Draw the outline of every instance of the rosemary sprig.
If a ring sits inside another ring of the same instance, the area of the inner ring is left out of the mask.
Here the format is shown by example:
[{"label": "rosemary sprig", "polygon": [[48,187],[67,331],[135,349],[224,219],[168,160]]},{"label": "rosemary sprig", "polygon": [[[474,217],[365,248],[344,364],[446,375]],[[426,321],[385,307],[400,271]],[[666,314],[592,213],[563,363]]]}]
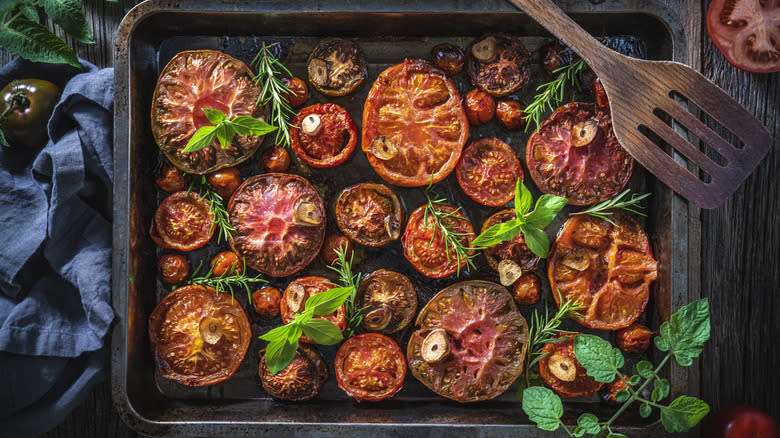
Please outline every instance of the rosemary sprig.
[{"label": "rosemary sprig", "polygon": [[252,302],[250,284],[257,283],[267,283],[267,280],[263,279],[259,274],[253,278],[246,275],[246,269],[245,264],[240,273],[234,273],[232,268],[227,270],[221,275],[216,277],[213,276],[213,266],[211,266],[208,272],[203,276],[197,276],[202,266],[202,262],[195,270],[189,280],[185,284],[173,286],[174,289],[184,285],[200,285],[214,288],[218,293],[230,293],[231,297],[234,297],[234,287],[241,287],[246,291],[250,305]]},{"label": "rosemary sprig", "polygon": [[638,203],[651,195],[651,193],[646,193],[641,195],[633,194],[630,199],[623,200],[632,190],[626,189],[625,191],[610,199],[594,205],[585,210],[569,214],[572,215],[579,215],[586,214],[603,219],[615,226],[618,225],[609,217],[614,214],[614,210],[621,209],[642,216],[648,216],[637,209],[646,208]]},{"label": "rosemary sprig", "polygon": [[256,106],[270,104],[271,108],[270,118],[271,124],[278,128],[275,139],[275,144],[290,147],[291,143],[290,130],[290,118],[295,115],[295,111],[291,108],[284,95],[294,93],[279,77],[283,74],[293,77],[292,73],[272,54],[271,49],[279,43],[267,45],[263,42],[260,49],[251,63],[259,72],[253,79],[254,84],[262,89],[257,101]]},{"label": "rosemary sprig", "polygon": [[355,301],[358,285],[362,276],[362,273],[353,273],[352,268],[354,253],[351,254],[348,261],[346,256],[347,252],[346,248],[339,247],[333,249],[337,256],[335,266],[328,265],[328,268],[339,274],[339,284],[335,285],[337,286],[351,289],[351,293],[345,301],[347,325],[344,331],[344,337],[347,339],[355,335],[362,322],[364,317],[363,312],[371,306],[365,306],[357,309]]},{"label": "rosemary sprig", "polygon": [[433,244],[438,230],[444,243],[447,262],[451,263],[451,252],[454,252],[456,260],[457,270],[456,275],[460,276],[460,269],[462,261],[465,260],[468,268],[476,269],[472,259],[477,254],[473,252],[469,242],[465,242],[464,239],[471,234],[459,232],[448,223],[450,219],[455,220],[464,220],[460,213],[461,208],[459,207],[450,212],[444,211],[441,206],[448,203],[447,199],[439,196],[435,191],[432,184],[429,184],[424,191],[426,199],[426,205],[423,218],[423,222],[427,228],[429,223],[428,218],[432,218],[434,230],[429,245]]},{"label": "rosemary sprig", "polygon": [[[558,107],[563,100],[566,84],[569,83],[579,89],[580,87],[579,79],[582,72],[588,65],[581,59],[577,61],[559,68],[553,72],[559,75],[549,82],[539,85],[533,102],[526,107],[525,112],[525,120],[534,124],[536,130],[538,130],[544,113],[549,110],[551,111]],[[525,130],[527,131],[531,123],[527,123]]]},{"label": "rosemary sprig", "polygon": [[[214,215],[214,219],[209,233],[211,234],[217,228],[217,243],[221,245],[221,241],[230,242],[234,241],[232,233],[236,231],[235,227],[230,222],[229,215],[224,206],[223,199],[208,182],[206,176],[203,175],[200,182],[199,195],[208,202],[210,209]],[[188,189],[188,193],[194,189],[192,181]]]}]

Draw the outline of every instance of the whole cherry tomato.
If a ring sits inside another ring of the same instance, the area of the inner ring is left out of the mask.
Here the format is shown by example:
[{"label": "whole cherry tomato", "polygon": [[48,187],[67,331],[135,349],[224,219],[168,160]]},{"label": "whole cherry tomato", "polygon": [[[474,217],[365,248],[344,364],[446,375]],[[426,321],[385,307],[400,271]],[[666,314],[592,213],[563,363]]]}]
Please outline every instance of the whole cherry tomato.
[{"label": "whole cherry tomato", "polygon": [[494,117],[496,110],[496,104],[494,98],[482,90],[474,89],[465,94],[464,106],[469,123],[476,126],[486,123]]},{"label": "whole cherry tomato", "polygon": [[252,293],[251,298],[252,298],[252,302],[257,313],[264,317],[271,318],[278,316],[280,313],[281,292],[277,288],[271,287],[264,287],[266,288],[259,289]]},{"label": "whole cherry tomato", "polygon": [[167,284],[172,285],[180,283],[189,275],[189,265],[186,258],[182,255],[166,254],[161,257],[158,262],[158,268],[163,281]]},{"label": "whole cherry tomato", "polygon": [[348,238],[341,234],[332,234],[327,236],[324,243],[321,251],[321,255],[326,264],[333,266],[338,258],[335,250],[339,249],[346,252],[346,260],[348,261],[353,257],[354,251],[354,245]]},{"label": "whole cherry tomato", "polygon": [[733,405],[717,412],[709,422],[706,436],[709,438],[780,438],[780,428],[775,420],[766,413],[754,407],[742,405]]},{"label": "whole cherry tomato", "polygon": [[512,286],[512,294],[515,301],[518,305],[534,305],[540,300],[540,281],[539,277],[532,273],[528,273],[521,276]]},{"label": "whole cherry tomato", "polygon": [[462,49],[454,45],[445,43],[434,46],[431,52],[431,59],[433,64],[444,71],[449,76],[453,76],[458,73],[463,69],[465,59],[465,55]]},{"label": "whole cherry tomato", "polygon": [[239,275],[243,274],[244,269],[244,265],[235,253],[231,251],[224,251],[217,254],[211,261],[212,273],[214,277]]},{"label": "whole cherry tomato", "polygon": [[237,168],[233,167],[227,167],[208,174],[207,179],[208,182],[223,199],[229,199],[233,192],[239,187],[242,182],[241,174]]},{"label": "whole cherry tomato", "polygon": [[524,106],[518,102],[513,100],[501,100],[497,103],[496,110],[496,118],[503,127],[510,130],[515,130],[524,128],[527,122],[525,118]]},{"label": "whole cherry tomato", "polygon": [[290,155],[287,149],[284,147],[276,145],[266,149],[261,156],[262,163],[267,171],[280,173],[285,172],[289,169],[291,162]]},{"label": "whole cherry tomato", "polygon": [[637,353],[644,352],[649,347],[653,332],[645,326],[637,322],[635,322],[628,327],[617,331],[615,340],[618,347],[624,352]]},{"label": "whole cherry tomato", "polygon": [[164,191],[170,193],[185,190],[187,189],[187,181],[183,172],[171,164],[167,159],[163,159],[159,171],[159,176],[155,181],[159,188]]},{"label": "whole cherry tomato", "polygon": [[303,106],[308,99],[309,95],[308,87],[304,81],[298,77],[294,77],[289,79],[283,79],[283,81],[292,92],[292,94],[285,94],[284,97],[292,108],[297,108]]},{"label": "whole cherry tomato", "polygon": [[5,137],[0,136],[3,146],[18,145],[26,148],[37,149],[43,148],[48,140],[47,122],[61,94],[61,90],[54,84],[48,81],[39,79],[21,79],[10,82],[0,92],[0,128]]}]

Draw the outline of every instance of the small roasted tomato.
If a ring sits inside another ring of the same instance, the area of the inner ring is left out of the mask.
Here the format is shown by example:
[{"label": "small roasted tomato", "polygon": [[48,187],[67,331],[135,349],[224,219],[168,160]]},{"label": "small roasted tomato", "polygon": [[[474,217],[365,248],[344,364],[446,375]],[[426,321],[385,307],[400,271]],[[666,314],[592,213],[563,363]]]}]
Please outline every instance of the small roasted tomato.
[{"label": "small roasted tomato", "polygon": [[275,398],[288,401],[303,401],[312,399],[319,393],[328,377],[327,365],[315,347],[301,343],[298,348],[291,363],[285,368],[276,374],[271,374],[266,362],[264,351],[260,353],[261,358],[258,371],[262,385],[265,391]]},{"label": "small roasted tomato", "polygon": [[280,314],[280,305],[282,296],[280,291],[274,287],[264,287],[266,288],[259,289],[252,293],[251,298],[256,312],[260,315],[267,318],[274,318]]},{"label": "small roasted tomato", "polygon": [[512,286],[512,294],[515,301],[518,305],[534,305],[540,300],[540,280],[538,276],[532,273],[527,273],[519,277]]},{"label": "small roasted tomato", "polygon": [[435,45],[431,51],[431,60],[434,65],[444,71],[449,76],[453,76],[460,72],[463,68],[465,59],[465,55],[462,49],[451,44],[444,43],[444,44]]},{"label": "small roasted tomato", "polygon": [[474,89],[465,94],[464,105],[465,111],[470,124],[475,126],[487,123],[489,121],[494,117],[496,110],[496,103],[492,96],[479,89]]},{"label": "small roasted tomato", "polygon": [[707,428],[706,436],[709,438],[780,438],[780,428],[775,420],[765,412],[757,408],[744,405],[733,405],[719,411],[711,418]]},{"label": "small roasted tomato", "polygon": [[598,76],[594,76],[591,83],[592,89],[595,97],[596,103],[599,107],[603,108],[609,111],[610,107],[607,95],[605,89]]},{"label": "small roasted tomato", "polygon": [[211,267],[213,276],[217,277],[226,276],[242,275],[244,271],[244,264],[233,251],[222,251],[215,256],[211,261]]},{"label": "small roasted tomato", "polygon": [[[519,233],[512,240],[499,243],[483,250],[484,255],[490,267],[499,273],[502,279],[506,278],[505,282],[506,286],[512,285],[517,279],[525,273],[534,271],[539,265],[541,259],[530,251],[525,241],[523,233]],[[490,216],[483,225],[481,231],[482,232],[495,225],[515,219],[516,215],[513,209],[507,209],[498,212]]]},{"label": "small roasted tomato", "polygon": [[194,192],[179,191],[170,195],[161,202],[154,215],[151,234],[152,239],[160,246],[164,248],[182,251],[191,251],[205,245],[212,237],[214,230],[213,224],[214,215],[207,201]]},{"label": "small roasted tomato", "polygon": [[347,111],[336,104],[316,104],[300,110],[296,116],[292,118],[290,132],[292,144],[292,149],[296,156],[310,166],[317,168],[325,168],[337,166],[345,161],[353,153],[357,140],[357,132],[355,124]]},{"label": "small roasted tomato", "polygon": [[339,388],[358,401],[368,401],[375,402],[387,399],[396,394],[402,387],[407,371],[406,360],[399,346],[391,339],[381,334],[375,333],[367,333],[350,338],[340,346],[335,359],[334,368]]},{"label": "small roasted tomato", "polygon": [[622,148],[613,131],[611,117],[608,111],[593,104],[580,103],[574,102],[560,107],[541,123],[539,130],[533,133],[528,141],[526,149],[526,161],[531,177],[542,192],[568,198],[569,204],[581,206],[594,204],[611,198],[620,192],[630,180],[634,165],[634,159]]},{"label": "small roasted tomato", "polygon": [[576,397],[592,395],[602,387],[604,383],[598,382],[588,375],[585,369],[576,358],[574,352],[574,335],[569,335],[562,341],[546,343],[542,350],[543,355],[539,362],[539,373],[546,384],[562,397]]},{"label": "small roasted tomato", "polygon": [[333,97],[342,96],[351,93],[361,85],[367,76],[367,65],[362,52],[357,44],[349,40],[338,38],[327,38],[318,42],[312,51],[307,62],[308,79],[315,89],[323,94]]},{"label": "small roasted tomato", "polygon": [[527,122],[526,119],[525,107],[517,101],[503,99],[498,101],[496,108],[496,118],[503,127],[509,130],[516,130],[524,128]]},{"label": "small roasted tomato", "polygon": [[352,259],[354,252],[354,245],[348,238],[341,234],[329,234],[326,238],[321,251],[321,256],[327,265],[335,266],[335,263],[338,258],[336,250],[344,251],[347,261]]},{"label": "small roasted tomato", "polygon": [[189,265],[186,258],[182,255],[166,254],[161,257],[158,262],[158,269],[163,281],[167,284],[172,285],[180,283],[186,279],[189,274]]},{"label": "small roasted tomato", "polygon": [[303,106],[307,102],[309,95],[308,87],[304,81],[298,77],[288,78],[283,79],[283,83],[288,87],[292,94],[284,94],[283,97],[293,109]]},{"label": "small roasted tomato", "polygon": [[165,192],[172,193],[187,189],[187,180],[184,173],[171,164],[167,159],[163,159],[159,169],[159,176],[155,181],[159,188]]},{"label": "small roasted tomato", "polygon": [[237,168],[233,167],[224,168],[208,174],[207,179],[208,182],[223,199],[229,199],[233,192],[239,187],[242,182],[241,174]]},{"label": "small roasted tomato", "polygon": [[777,1],[741,0],[713,0],[710,4],[707,15],[707,28],[711,39],[729,63],[745,71],[756,73],[767,73],[780,72],[780,5]]},{"label": "small roasted tomato", "polygon": [[[430,278],[442,278],[455,273],[466,265],[467,260],[456,255],[453,248],[443,239],[440,231],[435,224],[434,218],[425,213],[426,205],[421,205],[410,216],[402,241],[405,257],[417,271]],[[438,204],[432,207],[448,216],[441,221],[452,231],[459,234],[462,243],[466,246],[476,237],[471,224],[458,208],[444,204]],[[468,251],[470,255],[474,251]]]},{"label": "small roasted tomato", "polygon": [[480,204],[493,207],[503,205],[514,198],[517,179],[523,179],[524,174],[520,163],[513,149],[505,143],[495,138],[483,138],[472,143],[465,150],[456,168],[456,174],[459,185],[470,198]]},{"label": "small roasted tomato", "polygon": [[568,65],[578,58],[575,53],[559,42],[555,41],[542,47],[540,51],[543,67],[547,74],[551,76],[556,76],[555,70]]},{"label": "small roasted tomato", "polygon": [[151,345],[158,368],[162,376],[188,386],[199,386],[212,385],[230,378],[238,368],[248,349],[252,335],[250,324],[240,304],[228,294],[220,293],[209,287],[191,285],[178,288],[163,299],[155,308],[149,318],[148,330]]},{"label": "small roasted tomato", "polygon": [[359,308],[368,307],[364,312],[363,326],[366,330],[388,334],[395,333],[405,328],[412,320],[416,312],[418,302],[416,292],[412,283],[405,275],[382,269],[373,272],[361,280],[356,295]]},{"label": "small roasted tomato", "polygon": [[0,128],[6,139],[10,144],[38,150],[44,147],[48,140],[47,124],[52,112],[60,97],[61,91],[59,87],[52,82],[40,79],[20,79],[11,81],[0,92]]},{"label": "small roasted tomato", "polygon": [[285,172],[289,169],[291,162],[289,151],[284,147],[275,145],[268,148],[262,153],[261,158],[262,163],[265,169],[270,172],[274,172],[278,173]]},{"label": "small roasted tomato", "polygon": [[582,303],[586,308],[582,313],[585,317],[574,320],[587,328],[603,330],[617,330],[631,325],[644,310],[649,298],[651,284],[658,276],[658,267],[652,253],[648,236],[634,220],[626,214],[618,212],[611,216],[616,226],[603,219],[585,215],[574,216],[565,223],[550,251],[548,261],[548,274],[551,290],[560,292],[553,295],[558,305],[567,300]]},{"label": "small roasted tomato", "polygon": [[519,89],[526,84],[530,75],[529,60],[529,54],[519,39],[505,33],[496,33],[483,36],[472,43],[467,52],[466,70],[473,84],[491,95],[498,97],[505,96]]},{"label": "small roasted tomato", "polygon": [[623,351],[629,353],[641,353],[647,350],[650,345],[653,332],[643,324],[635,322],[628,327],[618,330],[615,335],[615,341],[617,346]]},{"label": "small roasted tomato", "polygon": [[610,383],[606,384],[599,392],[602,399],[609,404],[614,405],[621,404],[616,399],[617,393],[622,390],[628,390],[628,385],[626,383],[630,377],[622,374],[623,378],[616,376],[614,380]]},{"label": "small roasted tomato", "polygon": [[[335,287],[326,277],[310,276],[296,279],[290,283],[284,291],[280,305],[280,312],[282,321],[286,324],[294,320],[296,313],[302,312],[305,308],[305,303],[309,297],[326,291]],[[345,307],[343,304],[339,309],[330,314],[322,316],[314,316],[314,318],[323,319],[327,320],[335,324],[342,332],[346,327],[346,312]],[[302,334],[299,342],[310,343],[315,343],[314,341]]]},{"label": "small roasted tomato", "polygon": [[404,218],[404,210],[399,198],[391,189],[381,184],[371,183],[362,183],[344,189],[339,195],[336,202],[336,218],[339,229],[351,240],[359,244],[374,247],[383,246],[399,238]]}]

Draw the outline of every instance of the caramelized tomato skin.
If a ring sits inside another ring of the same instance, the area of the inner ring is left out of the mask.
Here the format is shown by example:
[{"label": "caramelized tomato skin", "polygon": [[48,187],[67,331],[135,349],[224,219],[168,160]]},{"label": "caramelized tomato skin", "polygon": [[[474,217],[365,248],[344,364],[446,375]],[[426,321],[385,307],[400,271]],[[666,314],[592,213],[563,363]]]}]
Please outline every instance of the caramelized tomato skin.
[{"label": "caramelized tomato skin", "polygon": [[271,374],[266,362],[264,352],[261,352],[261,359],[258,372],[264,389],[272,396],[279,399],[289,401],[303,401],[312,399],[319,393],[328,377],[327,365],[317,350],[312,346],[301,344],[296,352],[292,361],[287,367],[275,375]]},{"label": "caramelized tomato skin", "polygon": [[[398,196],[389,188],[381,184],[371,183],[361,183],[344,189],[339,195],[336,202],[336,218],[339,229],[351,240],[359,244],[372,247],[377,247],[385,245],[397,239],[403,224],[405,212]],[[391,231],[398,234],[391,236]]]},{"label": "caramelized tomato skin", "polygon": [[261,156],[261,160],[265,169],[269,172],[281,173],[285,172],[289,169],[291,162],[289,153],[285,147],[275,145],[270,147],[263,152]]},{"label": "caramelized tomato skin", "polygon": [[[296,156],[312,167],[319,168],[325,168],[334,167],[344,162],[353,153],[357,140],[357,132],[355,124],[347,111],[338,105],[334,104],[315,104],[301,109],[291,121],[290,133],[292,142],[292,148]],[[306,134],[299,128],[303,120],[310,115],[319,115],[321,126],[318,133],[312,136]]]},{"label": "caramelized tomato skin", "polygon": [[334,366],[339,387],[359,402],[364,401],[376,402],[390,398],[402,388],[407,370],[406,360],[399,346],[391,339],[381,334],[375,333],[367,333],[350,338],[339,348],[335,360]]},{"label": "caramelized tomato skin", "polygon": [[495,138],[484,138],[475,141],[466,148],[456,168],[456,177],[461,188],[471,199],[480,204],[493,207],[504,205],[514,198],[515,187],[517,178],[522,180],[524,175],[520,162],[509,145]]},{"label": "caramelized tomato skin", "polygon": [[242,182],[242,178],[238,169],[234,167],[229,167],[210,173],[207,177],[208,182],[223,199],[229,199],[233,192],[239,187]]},{"label": "caramelized tomato skin", "polygon": [[[467,57],[465,68],[473,84],[493,96],[502,97],[510,94],[524,86],[527,82],[530,75],[529,59],[530,55],[519,39],[505,33],[495,33],[478,38],[467,50]],[[494,60],[484,63],[476,59],[473,54],[474,45],[492,36],[496,42],[497,55]]]},{"label": "caramelized tomato skin", "polygon": [[[381,269],[369,274],[360,281],[357,292],[358,308],[368,307],[364,313],[363,327],[367,330],[387,334],[397,333],[407,327],[414,317],[418,304],[416,292],[412,283],[406,276],[389,270]],[[371,320],[376,315],[375,311],[379,311],[380,327]]]},{"label": "caramelized tomato skin", "polygon": [[[462,259],[459,266],[453,249],[449,247],[449,257],[439,230],[434,225],[433,218],[429,217],[425,220],[425,205],[421,205],[411,214],[404,234],[401,239],[405,258],[411,263],[414,268],[427,277],[432,278],[442,278],[455,273],[466,265],[466,260]],[[462,238],[466,246],[476,237],[469,221],[453,206],[444,204],[436,207],[442,211],[458,215],[460,219],[450,218],[444,220],[456,232],[465,234]]]},{"label": "caramelized tomato skin", "polygon": [[284,95],[284,98],[292,108],[297,108],[303,106],[308,99],[309,95],[308,87],[303,79],[296,77],[287,79],[286,77],[283,81],[292,92],[292,94]]},{"label": "caramelized tomato skin", "polygon": [[[577,397],[590,395],[598,391],[604,384],[597,381],[588,375],[584,367],[577,361],[574,351],[574,335],[570,335],[563,341],[545,344],[542,352],[547,354],[539,361],[539,372],[546,384],[562,397]],[[576,378],[572,381],[564,381],[555,376],[550,370],[550,360],[552,356],[556,354],[569,359],[576,365]]]}]

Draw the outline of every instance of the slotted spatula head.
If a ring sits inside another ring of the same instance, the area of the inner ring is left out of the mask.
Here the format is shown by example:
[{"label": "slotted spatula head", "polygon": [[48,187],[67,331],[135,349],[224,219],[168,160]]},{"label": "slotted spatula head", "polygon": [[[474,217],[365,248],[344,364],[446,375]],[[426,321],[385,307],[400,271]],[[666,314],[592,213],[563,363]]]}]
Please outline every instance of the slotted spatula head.
[{"label": "slotted spatula head", "polygon": [[[639,60],[624,56],[605,47],[576,24],[550,0],[508,0],[523,10],[581,56],[600,78],[610,102],[614,131],[622,146],[643,166],[680,195],[704,208],[714,208],[721,204],[733,193],[767,153],[771,143],[771,137],[759,120],[713,83],[694,70],[680,63]],[[737,137],[744,146],[737,148],[700,121],[697,111],[704,112]],[[700,169],[691,171],[673,157],[669,147]],[[697,138],[687,137],[674,128],[675,123]],[[709,147],[709,153],[702,152],[699,141]]]}]

